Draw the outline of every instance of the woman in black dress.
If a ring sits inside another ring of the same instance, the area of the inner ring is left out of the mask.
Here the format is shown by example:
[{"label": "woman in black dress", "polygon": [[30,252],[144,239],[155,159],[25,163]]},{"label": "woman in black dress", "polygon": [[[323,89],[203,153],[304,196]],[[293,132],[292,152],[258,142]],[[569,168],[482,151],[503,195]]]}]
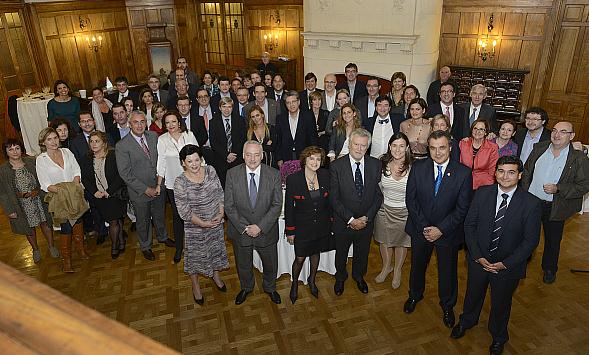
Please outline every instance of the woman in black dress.
[{"label": "woman in black dress", "polygon": [[266,123],[263,109],[257,105],[252,106],[247,114],[248,120],[248,129],[246,133],[247,140],[256,140],[262,145],[263,153],[262,163],[277,168],[277,162],[275,158],[275,153],[277,138],[277,134],[274,126]]},{"label": "woman in black dress", "polygon": [[323,102],[323,98],[321,93],[317,91],[313,91],[309,96],[309,102],[313,115],[315,119],[318,137],[318,146],[327,151],[329,147],[329,136],[326,132],[326,126],[329,115],[329,111],[321,109]]},{"label": "woman in black dress", "polygon": [[98,210],[102,218],[109,223],[109,235],[112,241],[111,254],[112,259],[118,258],[119,254],[125,250],[126,240],[123,235],[123,219],[126,213],[127,202],[125,198],[126,187],[118,172],[114,150],[110,150],[108,146],[106,134],[100,131],[95,131],[89,134],[89,151],[88,155],[81,163],[81,174],[82,182],[86,190],[96,198],[95,203]]},{"label": "woman in black dress", "polygon": [[285,229],[288,242],[294,245],[296,257],[292,266],[292,275],[293,281],[291,286],[290,295],[291,303],[295,303],[298,297],[298,279],[305,259],[309,255],[311,267],[308,283],[311,293],[314,297],[318,298],[318,291],[315,280],[320,258],[320,253],[329,249],[329,244],[331,232],[331,209],[329,203],[329,190],[330,176],[328,170],[320,168],[325,159],[325,151],[317,146],[311,146],[304,149],[300,157],[302,170],[287,177],[285,200]]}]

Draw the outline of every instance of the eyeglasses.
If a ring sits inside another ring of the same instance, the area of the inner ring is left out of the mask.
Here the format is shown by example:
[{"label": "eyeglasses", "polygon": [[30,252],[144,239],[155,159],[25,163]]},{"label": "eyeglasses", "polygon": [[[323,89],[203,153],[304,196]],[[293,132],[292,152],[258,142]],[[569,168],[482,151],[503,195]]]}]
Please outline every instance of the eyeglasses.
[{"label": "eyeglasses", "polygon": [[197,99],[202,99],[209,98],[209,96],[207,95],[203,96],[197,96]]},{"label": "eyeglasses", "polygon": [[473,127],[473,131],[484,132],[486,132],[486,129],[484,128],[475,127],[474,129]]},{"label": "eyeglasses", "polygon": [[452,93],[455,91],[451,90],[442,90],[439,92],[443,94],[446,93]]},{"label": "eyeglasses", "polygon": [[575,132],[571,131],[561,130],[552,129],[551,132],[553,134],[563,134],[561,135],[567,134],[571,134]]},{"label": "eyeglasses", "polygon": [[542,119],[543,118],[527,117],[524,119],[527,121],[541,121]]},{"label": "eyeglasses", "polygon": [[336,81],[324,81],[325,84],[336,84]]}]

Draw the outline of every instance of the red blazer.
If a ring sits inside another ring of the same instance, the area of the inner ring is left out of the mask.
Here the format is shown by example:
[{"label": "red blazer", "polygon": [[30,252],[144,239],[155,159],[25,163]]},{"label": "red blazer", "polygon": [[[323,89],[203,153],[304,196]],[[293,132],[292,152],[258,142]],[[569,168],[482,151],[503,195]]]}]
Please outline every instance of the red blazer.
[{"label": "red blazer", "polygon": [[491,185],[495,182],[495,169],[498,158],[499,157],[497,144],[485,139],[473,161],[473,139],[470,137],[459,141],[460,153],[460,162],[464,165],[472,169],[473,183],[473,190],[477,190],[480,186]]}]

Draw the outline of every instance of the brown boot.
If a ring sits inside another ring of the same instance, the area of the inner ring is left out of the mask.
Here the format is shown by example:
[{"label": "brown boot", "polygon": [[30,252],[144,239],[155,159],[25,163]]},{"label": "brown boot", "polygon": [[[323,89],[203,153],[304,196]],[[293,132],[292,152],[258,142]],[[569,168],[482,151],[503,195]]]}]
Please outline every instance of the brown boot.
[{"label": "brown boot", "polygon": [[66,273],[73,273],[74,271],[71,264],[71,235],[66,235],[60,234],[60,251],[63,262],[63,271]]},{"label": "brown boot", "polygon": [[81,259],[88,259],[91,257],[90,256],[87,252],[84,245],[84,238],[83,227],[82,223],[78,223],[73,226],[72,237],[73,240],[75,245],[76,250],[78,253]]}]

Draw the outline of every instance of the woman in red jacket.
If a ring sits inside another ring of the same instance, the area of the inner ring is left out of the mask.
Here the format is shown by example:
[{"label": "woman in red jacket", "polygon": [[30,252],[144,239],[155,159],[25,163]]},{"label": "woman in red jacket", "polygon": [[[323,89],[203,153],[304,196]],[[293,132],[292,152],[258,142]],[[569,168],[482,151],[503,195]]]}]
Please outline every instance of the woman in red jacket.
[{"label": "woman in red jacket", "polygon": [[489,123],[483,119],[476,119],[471,126],[470,136],[461,140],[459,144],[460,150],[460,162],[464,165],[472,169],[473,181],[473,190],[477,189],[481,186],[490,185],[494,183],[495,179],[494,175],[496,163],[498,159],[498,145],[486,139],[490,129]]}]

